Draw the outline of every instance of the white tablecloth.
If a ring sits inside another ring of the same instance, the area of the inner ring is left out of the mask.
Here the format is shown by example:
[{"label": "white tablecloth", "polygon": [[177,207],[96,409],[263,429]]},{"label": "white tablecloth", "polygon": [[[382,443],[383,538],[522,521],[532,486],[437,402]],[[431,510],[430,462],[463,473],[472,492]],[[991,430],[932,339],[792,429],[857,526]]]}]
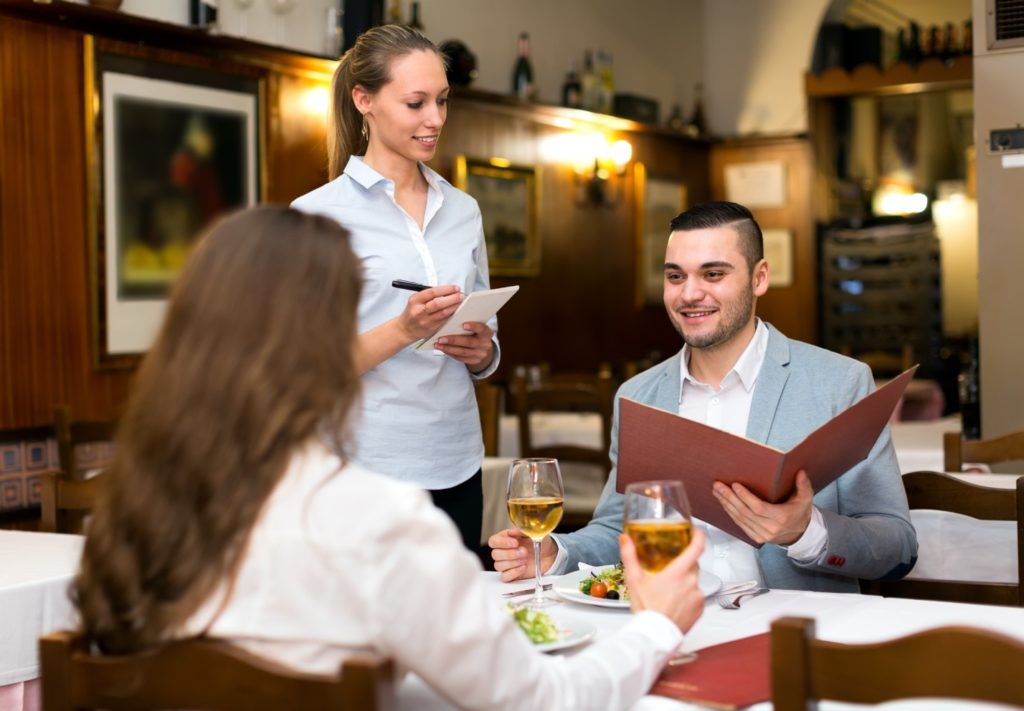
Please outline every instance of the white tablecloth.
[{"label": "white tablecloth", "polygon": [[[739,610],[725,610],[710,601],[702,617],[686,637],[684,650],[694,650],[768,631],[772,621],[783,616],[801,616],[816,618],[818,636],[832,641],[854,643],[882,641],[930,628],[947,625],[967,625],[984,628],[1024,640],[1024,609],[882,598],[870,596],[789,591],[773,591],[768,594],[747,600]],[[629,619],[629,611],[567,603],[549,609],[554,614],[581,618],[596,627],[598,639],[613,634]],[[451,709],[415,676],[406,679],[401,688],[401,708],[434,711]],[[919,711],[945,709],[994,708],[986,705],[928,699],[889,703],[884,708]],[[701,707],[661,697],[646,696],[633,706],[634,711],[697,709]],[[495,573],[481,573],[494,596],[495,604],[503,604],[501,592],[523,587],[529,584],[502,584]],[[832,703],[822,703],[820,708],[834,710],[862,707]],[[760,711],[770,709],[769,702],[751,707]]]},{"label": "white tablecloth", "polygon": [[72,626],[74,618],[67,591],[79,561],[83,540],[80,536],[58,534],[0,530],[0,642],[0,686],[35,679],[39,673],[37,643],[40,634]]},{"label": "white tablecloth", "polygon": [[914,471],[944,471],[943,436],[945,432],[959,432],[961,428],[958,415],[930,421],[894,422],[891,427],[894,446],[901,473],[906,473]]}]

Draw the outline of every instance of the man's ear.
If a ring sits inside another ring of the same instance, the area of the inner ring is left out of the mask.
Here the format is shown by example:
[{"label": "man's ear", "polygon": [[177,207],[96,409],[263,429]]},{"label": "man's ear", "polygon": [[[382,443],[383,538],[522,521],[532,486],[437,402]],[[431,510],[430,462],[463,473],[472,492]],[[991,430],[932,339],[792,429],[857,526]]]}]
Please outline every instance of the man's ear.
[{"label": "man's ear", "polygon": [[755,265],[753,277],[753,287],[754,295],[759,297],[764,295],[768,289],[770,281],[770,276],[768,264],[765,259],[762,259]]}]

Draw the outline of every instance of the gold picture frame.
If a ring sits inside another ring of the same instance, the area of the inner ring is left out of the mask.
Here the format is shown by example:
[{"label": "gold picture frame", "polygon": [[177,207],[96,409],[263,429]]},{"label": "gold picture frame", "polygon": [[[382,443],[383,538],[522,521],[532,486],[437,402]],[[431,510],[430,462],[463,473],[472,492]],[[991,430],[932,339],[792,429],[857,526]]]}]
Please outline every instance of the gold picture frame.
[{"label": "gold picture frame", "polygon": [[663,301],[664,263],[665,248],[669,234],[671,220],[687,208],[688,186],[681,180],[649,175],[643,163],[637,162],[634,167],[635,190],[637,195],[636,216],[636,258],[637,262],[636,291],[636,303],[638,307],[661,305]]},{"label": "gold picture frame", "polygon": [[455,158],[454,185],[476,199],[481,211],[488,254],[489,272],[491,276],[537,276],[540,272],[541,247],[538,231],[539,171],[535,167],[516,165],[500,159],[476,159],[461,155]]}]

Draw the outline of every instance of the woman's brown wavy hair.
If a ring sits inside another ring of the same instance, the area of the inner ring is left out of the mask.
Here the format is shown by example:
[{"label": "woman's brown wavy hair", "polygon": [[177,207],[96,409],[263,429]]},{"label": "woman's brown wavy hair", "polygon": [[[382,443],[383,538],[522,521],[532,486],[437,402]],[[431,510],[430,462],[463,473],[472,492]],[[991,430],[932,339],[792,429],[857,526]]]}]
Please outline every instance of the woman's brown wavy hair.
[{"label": "woman's brown wavy hair", "polygon": [[350,247],[347,232],[332,220],[268,205],[229,216],[207,232],[175,285],[160,335],[142,365],[118,433],[107,482],[89,525],[81,566],[72,591],[85,630],[104,652],[121,653],[145,648],[172,636],[220,584],[233,577],[260,511],[287,468],[291,456],[307,442],[318,436],[344,459],[345,419],[360,389],[353,354],[361,281],[359,264]]}]

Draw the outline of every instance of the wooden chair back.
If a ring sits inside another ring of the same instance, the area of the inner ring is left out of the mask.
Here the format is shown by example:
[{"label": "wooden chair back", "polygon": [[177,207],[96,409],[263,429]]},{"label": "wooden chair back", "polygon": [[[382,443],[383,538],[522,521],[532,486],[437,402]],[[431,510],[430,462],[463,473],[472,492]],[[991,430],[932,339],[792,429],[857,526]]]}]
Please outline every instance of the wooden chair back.
[{"label": "wooden chair back", "polygon": [[1015,489],[1001,489],[979,486],[942,473],[922,471],[907,473],[903,478],[910,509],[929,509],[956,513],[982,520],[1015,521],[1017,526],[1017,555],[1018,581],[1014,583],[952,581],[921,579],[862,582],[862,591],[885,596],[1015,606],[1024,606],[1024,476],[1017,478]]},{"label": "wooden chair back", "polygon": [[54,409],[54,426],[60,467],[69,479],[77,481],[85,478],[85,473],[78,469],[75,456],[76,447],[83,444],[112,441],[116,430],[116,422],[111,420],[99,421],[76,421],[72,419],[68,405],[57,405]]},{"label": "wooden chair back", "polygon": [[480,417],[485,456],[494,457],[498,456],[502,392],[501,387],[493,383],[481,380],[474,383],[476,398]]},{"label": "wooden chair back", "polygon": [[79,481],[68,479],[62,472],[51,471],[40,474],[40,496],[41,510],[39,530],[45,532],[68,533],[81,533],[84,516],[93,508],[105,478],[102,473],[88,479]]},{"label": "wooden chair back", "polygon": [[944,432],[943,444],[944,456],[944,470],[954,472],[963,471],[964,463],[998,464],[1009,461],[1024,460],[1024,429],[991,439],[971,440],[963,439],[960,432]]},{"label": "wooden chair back", "polygon": [[129,711],[147,709],[196,709],[223,711],[276,711],[280,709],[331,709],[337,711],[389,711],[395,707],[392,661],[378,656],[364,655],[347,659],[338,674],[326,677],[296,672],[253,655],[222,641],[188,640],[169,643],[158,648],[131,655],[107,655],[92,653],[82,633],[65,631],[42,636],[39,643],[43,711],[77,711],[85,709],[108,709],[112,711]]},{"label": "wooden chair back", "polygon": [[814,619],[785,617],[771,623],[771,643],[772,700],[775,711],[804,711],[816,707],[816,700],[825,699],[862,704],[876,704],[896,699],[926,697],[980,700],[1019,706],[1024,705],[1024,688],[1019,671],[1024,668],[1024,642],[982,629],[949,626],[925,631],[882,643],[849,645],[816,639]]},{"label": "wooden chair back", "polygon": [[[562,463],[580,463],[597,467],[606,481],[610,470],[609,454],[614,393],[615,389],[610,368],[602,368],[597,375],[578,379],[562,376],[555,376],[539,382],[531,382],[520,373],[514,377],[514,390],[519,429],[520,456],[554,458]],[[601,445],[595,449],[570,443],[537,444],[537,437],[532,427],[532,414],[548,411],[590,412],[599,415],[601,424]],[[590,522],[596,502],[588,500],[573,503],[567,500],[561,523],[561,530],[572,530]]]}]

